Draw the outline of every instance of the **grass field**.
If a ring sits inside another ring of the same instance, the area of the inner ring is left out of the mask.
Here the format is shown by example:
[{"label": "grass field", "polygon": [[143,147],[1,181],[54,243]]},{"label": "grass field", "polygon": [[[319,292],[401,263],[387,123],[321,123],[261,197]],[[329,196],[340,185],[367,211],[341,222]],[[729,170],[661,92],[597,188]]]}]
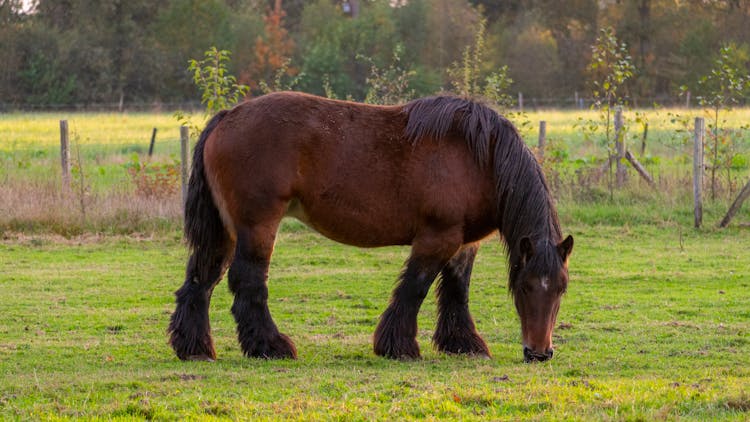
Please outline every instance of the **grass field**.
[{"label": "grass field", "polygon": [[[158,129],[153,162],[169,162],[179,159],[179,124],[171,113],[20,113],[0,114],[0,181],[32,180],[37,181],[59,181],[59,119],[69,120],[72,159],[81,164],[93,191],[100,193],[122,186],[123,181],[127,181],[126,166],[136,153],[144,161],[153,127]],[[640,156],[642,125],[635,120],[638,114],[649,123],[646,152],[642,159],[649,169],[658,175],[664,172],[679,173],[690,171],[692,163],[692,137],[685,130],[692,130],[693,118],[701,116],[708,117],[703,111],[695,109],[650,109],[625,112],[628,148]],[[559,166],[576,168],[605,160],[608,152],[603,141],[603,128],[588,137],[583,134],[585,122],[599,120],[598,114],[589,110],[540,110],[513,117],[518,125],[526,121],[523,134],[529,145],[536,145],[538,125],[541,120],[547,121],[548,144],[560,158]],[[750,132],[736,131],[734,138],[736,152],[743,157],[738,161],[743,163],[736,175],[740,180],[750,169]],[[721,126],[736,129],[747,125],[750,120],[750,108],[722,112]],[[202,115],[193,115],[193,121],[202,121]]]},{"label": "grass field", "polygon": [[168,347],[165,331],[173,305],[172,293],[181,283],[186,253],[176,232],[160,238],[19,236],[1,241],[0,248],[3,323],[0,329],[0,419],[246,419],[352,420],[445,419],[480,420],[555,419],[734,420],[750,418],[750,264],[747,253],[750,243],[747,229],[697,232],[673,227],[566,226],[577,239],[571,262],[571,283],[560,312],[555,338],[557,352],[551,361],[540,364],[522,364],[519,323],[507,292],[504,259],[497,239],[489,239],[479,254],[472,285],[472,308],[478,327],[494,353],[491,360],[444,356],[432,351],[430,344],[436,305],[430,295],[419,318],[423,359],[409,363],[378,358],[371,351],[371,336],[408,249],[398,248],[363,250],[338,245],[287,221],[280,234],[271,271],[270,306],[280,328],[295,340],[300,354],[297,361],[269,361],[243,358],[235,339],[230,295],[224,281],[214,292],[211,315],[218,355],[217,363],[179,362]]},{"label": "grass field", "polygon": [[[134,151],[147,152],[152,129],[158,128],[156,150],[158,154],[177,154],[179,150],[179,125],[171,113],[114,113],[46,112],[42,113],[14,113],[0,114],[0,151],[22,155],[26,153],[39,155],[55,153],[59,147],[59,120],[68,119],[72,140],[79,143],[84,151],[91,151],[93,157],[97,154],[90,148],[96,148],[101,156]],[[528,121],[528,128],[524,134],[530,144],[535,144],[539,120],[547,120],[547,134],[550,139],[559,141],[571,150],[571,156],[576,158],[598,153],[606,155],[605,151],[597,151],[596,140],[585,140],[581,133],[581,122],[600,119],[595,112],[588,110],[537,110],[514,117],[519,125],[523,121]],[[625,112],[625,122],[632,140],[638,139],[638,148],[643,128],[635,121],[637,113],[642,114],[649,123],[648,147],[651,153],[661,155],[674,155],[680,148],[683,136],[675,131],[685,128],[680,120],[675,120],[675,116],[684,118],[691,129],[693,117],[712,117],[698,109],[646,109]],[[747,125],[750,120],[750,107],[723,112],[721,116],[722,126],[737,128]],[[750,139],[746,136],[738,141],[746,146],[750,143]],[[201,114],[194,114],[193,119],[199,122],[202,118]]]},{"label": "grass field", "polygon": [[[172,194],[156,198],[134,197],[135,184],[127,172],[134,162],[174,165],[179,158],[179,125],[170,113],[0,113],[0,198],[0,231],[52,232],[68,236],[89,232],[124,234],[135,232],[150,233],[179,227],[179,177],[171,177]],[[679,114],[690,125],[693,118],[705,114],[700,110],[639,110],[649,122],[647,149],[641,161],[656,179],[658,190],[650,190],[632,170],[628,187],[612,196],[608,191],[606,175],[593,181],[589,173],[601,167],[608,152],[599,139],[584,136],[581,121],[596,120],[596,114],[587,110],[539,110],[516,118],[530,122],[524,138],[531,146],[536,144],[538,121],[547,120],[548,164],[551,184],[560,206],[570,210],[569,215],[584,223],[591,222],[586,216],[594,216],[594,222],[623,222],[632,216],[636,221],[654,223],[677,220],[689,225],[692,202],[692,154],[684,124],[673,120]],[[707,224],[718,222],[750,174],[750,133],[738,131],[735,137],[738,166],[729,175],[719,174],[719,189],[714,201],[707,192],[704,206]],[[59,119],[68,119],[71,132],[74,196],[63,201],[60,195]],[[640,155],[641,125],[635,121],[636,110],[625,113],[630,148]],[[722,115],[725,127],[738,128],[750,122],[750,109],[737,109]],[[150,160],[146,155],[153,127],[158,129],[154,155]],[[745,222],[750,216],[747,207],[736,219]],[[193,115],[195,121],[201,120],[202,115]]]},{"label": "grass field", "polygon": [[[152,128],[158,127],[154,163],[170,163],[179,156],[178,123],[167,113],[83,114],[79,113],[0,114],[0,420],[130,419],[359,420],[441,419],[476,420],[562,419],[615,420],[750,420],[750,207],[747,203],[728,230],[714,229],[731,199],[728,192],[705,204],[704,229],[693,230],[689,156],[669,113],[700,115],[700,111],[660,110],[649,114],[649,142],[645,161],[657,178],[659,190],[649,190],[632,174],[628,187],[609,196],[604,186],[581,179],[577,171],[607,156],[602,146],[583,137],[577,119],[595,117],[584,111],[543,111],[526,115],[534,128],[526,137],[534,145],[538,120],[548,121],[548,139],[565,154],[552,170],[561,173],[561,185],[551,178],[565,232],[575,235],[576,243],[571,260],[571,283],[559,314],[554,360],[539,364],[523,364],[518,319],[507,291],[504,255],[497,239],[489,239],[477,258],[470,302],[478,328],[494,353],[491,360],[443,356],[429,346],[435,319],[435,300],[428,296],[419,318],[423,359],[413,362],[391,361],[374,356],[370,339],[409,249],[397,248],[363,250],[332,243],[291,220],[283,223],[271,269],[270,308],[280,328],[297,342],[299,361],[268,361],[243,358],[235,338],[230,295],[224,281],[215,291],[211,310],[213,331],[219,357],[216,363],[179,362],[167,344],[166,328],[173,308],[173,292],[181,285],[187,251],[182,243],[179,193],[145,199],[136,195],[126,168],[135,155],[144,163]],[[85,175],[84,190],[60,195],[58,119],[69,119],[74,151],[79,151]],[[727,115],[728,125],[737,127],[750,120],[750,108]],[[739,152],[749,157],[750,139],[739,139]],[[737,183],[747,182],[748,168],[736,171]],[[633,122],[629,140],[641,134]]]}]

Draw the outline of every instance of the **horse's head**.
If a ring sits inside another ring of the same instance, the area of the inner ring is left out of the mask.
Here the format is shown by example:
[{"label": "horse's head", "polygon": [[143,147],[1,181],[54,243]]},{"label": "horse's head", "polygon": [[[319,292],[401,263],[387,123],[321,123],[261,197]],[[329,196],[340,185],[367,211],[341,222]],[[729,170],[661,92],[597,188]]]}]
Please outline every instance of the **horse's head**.
[{"label": "horse's head", "polygon": [[547,360],[553,356],[552,334],[562,296],[568,285],[567,261],[573,246],[573,236],[569,236],[557,245],[546,240],[534,244],[528,237],[522,238],[517,246],[518,252],[511,255],[510,287],[521,322],[524,358],[526,362]]}]

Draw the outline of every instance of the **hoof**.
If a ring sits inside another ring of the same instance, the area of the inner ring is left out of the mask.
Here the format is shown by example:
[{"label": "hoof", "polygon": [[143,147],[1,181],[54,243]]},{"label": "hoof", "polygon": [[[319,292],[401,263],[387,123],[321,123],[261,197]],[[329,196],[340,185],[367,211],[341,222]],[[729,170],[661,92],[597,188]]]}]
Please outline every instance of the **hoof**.
[{"label": "hoof", "polygon": [[197,360],[204,361],[215,361],[216,356],[212,341],[210,337],[205,337],[201,340],[197,340],[193,338],[189,338],[173,330],[170,337],[170,343],[177,356],[180,360],[187,361]]},{"label": "hoof", "polygon": [[376,341],[374,348],[374,353],[377,355],[392,359],[403,360],[418,360],[421,356],[419,346],[415,339],[403,339],[395,341],[381,341],[384,339],[380,339],[380,341]]},{"label": "hoof", "polygon": [[196,361],[211,362],[215,362],[215,359],[210,356],[206,355],[189,355],[191,356],[187,356],[184,360],[189,361]]},{"label": "hoof", "polygon": [[284,334],[281,333],[269,339],[259,339],[252,342],[248,345],[243,347],[244,354],[249,357],[269,359],[297,359],[297,352],[295,346],[289,337]]},{"label": "hoof", "polygon": [[491,354],[484,340],[476,333],[462,336],[450,336],[443,338],[433,338],[434,345],[439,351],[447,354],[464,355],[484,359],[491,359]]}]

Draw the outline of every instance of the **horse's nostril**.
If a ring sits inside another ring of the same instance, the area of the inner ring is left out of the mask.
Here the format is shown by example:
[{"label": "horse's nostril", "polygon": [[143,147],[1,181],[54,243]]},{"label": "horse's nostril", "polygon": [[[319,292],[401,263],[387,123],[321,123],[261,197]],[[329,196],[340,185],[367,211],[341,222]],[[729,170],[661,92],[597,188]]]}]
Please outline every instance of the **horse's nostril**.
[{"label": "horse's nostril", "polygon": [[547,350],[546,355],[547,353],[547,358],[550,359],[552,358],[554,354],[554,350],[550,348],[550,349]]}]

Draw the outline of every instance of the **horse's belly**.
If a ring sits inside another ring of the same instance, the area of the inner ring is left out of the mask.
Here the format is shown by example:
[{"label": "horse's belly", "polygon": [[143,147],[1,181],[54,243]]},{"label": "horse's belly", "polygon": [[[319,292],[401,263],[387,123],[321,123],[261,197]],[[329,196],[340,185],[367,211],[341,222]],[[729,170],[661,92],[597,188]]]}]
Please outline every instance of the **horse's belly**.
[{"label": "horse's belly", "polygon": [[377,212],[361,213],[362,209],[345,207],[346,206],[330,207],[322,206],[319,202],[316,207],[305,207],[300,200],[295,198],[289,202],[285,215],[296,219],[328,238],[340,243],[362,247],[376,247],[394,245],[405,245],[410,244],[414,236],[414,232],[409,225],[398,219]]}]

